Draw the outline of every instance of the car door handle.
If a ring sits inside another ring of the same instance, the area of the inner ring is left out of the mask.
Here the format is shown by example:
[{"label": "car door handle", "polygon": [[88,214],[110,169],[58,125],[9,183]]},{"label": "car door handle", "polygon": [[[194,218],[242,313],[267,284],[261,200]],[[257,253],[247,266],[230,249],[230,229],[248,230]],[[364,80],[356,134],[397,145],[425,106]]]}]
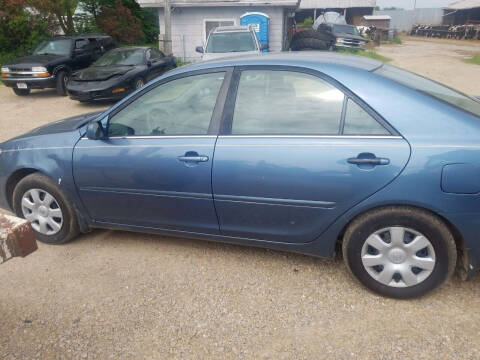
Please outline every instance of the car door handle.
[{"label": "car door handle", "polygon": [[350,158],[346,161],[351,164],[362,165],[388,165],[390,162],[390,160],[385,158]]},{"label": "car door handle", "polygon": [[186,162],[206,162],[209,160],[208,156],[179,156],[178,159],[179,161]]}]

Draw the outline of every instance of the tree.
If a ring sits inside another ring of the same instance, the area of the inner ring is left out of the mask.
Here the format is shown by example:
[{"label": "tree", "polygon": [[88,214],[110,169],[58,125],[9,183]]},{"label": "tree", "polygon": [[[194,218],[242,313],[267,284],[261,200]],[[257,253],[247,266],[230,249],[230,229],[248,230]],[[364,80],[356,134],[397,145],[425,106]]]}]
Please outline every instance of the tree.
[{"label": "tree", "polygon": [[0,0],[0,64],[4,63],[13,58],[18,56],[23,55],[37,43],[44,38],[48,36],[48,23],[40,16],[32,13],[25,10],[25,0]]},{"label": "tree", "polygon": [[[121,0],[121,4],[126,8],[130,10],[132,16],[136,18],[141,22],[142,30],[144,34],[144,41],[147,43],[154,43],[158,42],[159,29],[157,13],[155,9],[147,9],[141,8],[136,0]],[[116,0],[79,0],[79,4],[83,10],[90,14],[94,18],[94,22],[98,24],[102,7],[116,8]],[[101,18],[99,22],[104,22]]]},{"label": "tree", "polygon": [[26,0],[26,3],[36,10],[41,14],[45,16],[53,16],[65,34],[69,35],[75,33],[75,28],[73,15],[78,4],[78,0]]},{"label": "tree", "polygon": [[120,43],[131,44],[135,44],[139,42],[144,38],[144,34],[142,30],[142,24],[140,20],[134,16],[132,14],[131,10],[124,6],[120,0],[115,0],[115,7],[102,6],[98,15],[97,20],[98,27],[107,34],[111,36]]}]

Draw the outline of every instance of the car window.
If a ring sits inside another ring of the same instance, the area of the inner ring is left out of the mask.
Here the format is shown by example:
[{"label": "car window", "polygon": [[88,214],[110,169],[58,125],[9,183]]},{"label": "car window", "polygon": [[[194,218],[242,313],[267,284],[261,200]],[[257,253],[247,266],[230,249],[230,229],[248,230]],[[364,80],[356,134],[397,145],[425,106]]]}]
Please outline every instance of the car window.
[{"label": "car window", "polygon": [[97,67],[108,66],[114,66],[118,65],[133,66],[137,65],[144,64],[144,55],[143,50],[139,49],[134,49],[124,48],[110,51],[105,54],[92,65]]},{"label": "car window", "polygon": [[370,115],[362,108],[352,100],[348,99],[346,112],[345,115],[345,121],[343,133],[345,135],[390,135],[390,133]]},{"label": "car window", "polygon": [[468,96],[450,88],[434,81],[408,71],[388,65],[384,65],[375,71],[376,74],[395,81],[401,84],[450,104],[456,107],[480,117],[480,102]]},{"label": "car window", "polygon": [[213,33],[209,36],[207,45],[206,50],[207,53],[219,53],[238,52],[253,51],[257,50],[256,40],[255,42],[254,35],[249,31],[242,32],[235,32],[217,33]]},{"label": "car window", "polygon": [[77,40],[75,43],[75,48],[77,49],[81,49],[86,48],[89,43],[89,40],[87,39],[80,39],[82,40]]},{"label": "car window", "polygon": [[156,60],[161,58],[165,55],[158,50],[156,49],[150,49],[150,59],[152,60]]},{"label": "car window", "polygon": [[249,70],[242,72],[238,89],[232,125],[232,134],[339,134],[344,97],[342,92],[323,80],[313,75],[296,72],[286,71]]},{"label": "car window", "polygon": [[205,40],[207,39],[209,34],[213,30],[217,27],[226,26],[234,26],[236,22],[232,19],[233,20],[206,20],[205,23]]},{"label": "car window", "polygon": [[72,40],[64,39],[58,40],[48,40],[40,42],[38,46],[33,50],[33,55],[66,55],[70,54],[72,46]]},{"label": "car window", "polygon": [[224,72],[206,74],[190,76],[174,80],[156,87],[142,95],[111,118],[109,125],[109,136],[151,136],[174,135],[203,135],[207,134],[214,108],[224,77]]}]

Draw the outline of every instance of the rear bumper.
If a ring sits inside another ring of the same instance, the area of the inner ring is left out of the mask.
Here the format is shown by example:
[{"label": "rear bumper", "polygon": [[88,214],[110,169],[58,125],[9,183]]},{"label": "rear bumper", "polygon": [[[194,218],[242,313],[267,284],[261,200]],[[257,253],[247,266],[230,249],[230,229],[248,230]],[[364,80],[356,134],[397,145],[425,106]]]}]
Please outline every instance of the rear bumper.
[{"label": "rear bumper", "polygon": [[56,79],[54,75],[49,77],[42,78],[24,77],[15,77],[3,78],[1,79],[4,85],[8,87],[16,88],[18,83],[25,83],[29,89],[33,89],[56,88]]}]

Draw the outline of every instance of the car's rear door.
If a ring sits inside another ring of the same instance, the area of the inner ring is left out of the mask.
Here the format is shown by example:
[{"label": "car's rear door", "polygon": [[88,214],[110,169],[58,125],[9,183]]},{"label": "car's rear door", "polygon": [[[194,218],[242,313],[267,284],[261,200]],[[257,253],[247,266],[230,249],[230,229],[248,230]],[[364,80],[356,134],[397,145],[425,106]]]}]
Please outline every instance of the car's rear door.
[{"label": "car's rear door", "polygon": [[91,218],[98,223],[128,225],[214,234],[219,232],[217,219],[214,207],[211,188],[211,170],[214,147],[218,131],[218,122],[232,69],[215,69],[184,74],[164,80],[160,85],[154,84],[146,88],[135,98],[111,114],[108,126],[108,138],[104,140],[81,139],[75,148],[73,158],[73,168],[75,181],[82,200]]},{"label": "car's rear door", "polygon": [[235,70],[223,118],[222,131],[217,141],[212,175],[214,198],[222,235],[289,243],[303,243],[312,241],[345,211],[385,186],[399,175],[409,159],[410,149],[408,143],[361,101],[344,89],[323,78],[321,74],[290,67],[243,67]]}]

